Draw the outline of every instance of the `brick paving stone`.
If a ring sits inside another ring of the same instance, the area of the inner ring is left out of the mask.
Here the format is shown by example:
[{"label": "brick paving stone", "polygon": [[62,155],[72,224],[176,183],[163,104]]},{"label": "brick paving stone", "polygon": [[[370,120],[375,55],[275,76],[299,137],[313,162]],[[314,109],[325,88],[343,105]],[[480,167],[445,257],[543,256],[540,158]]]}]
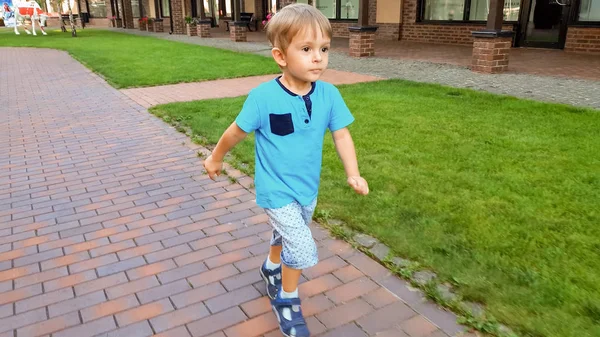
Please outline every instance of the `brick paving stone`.
[{"label": "brick paving stone", "polygon": [[160,285],[158,281],[155,276],[149,276],[144,278],[116,285],[112,287],[106,288],[106,293],[109,299],[115,299],[120,297],[156,287]]},{"label": "brick paving stone", "polygon": [[41,335],[49,334],[63,330],[69,327],[74,326],[80,324],[80,320],[78,315],[76,312],[56,317],[21,328],[17,330],[17,336],[30,337],[43,336]]},{"label": "brick paving stone", "polygon": [[134,295],[131,295],[94,305],[81,310],[81,316],[84,322],[90,322],[102,317],[109,316],[121,312],[139,305],[138,301]]},{"label": "brick paving stone", "polygon": [[171,283],[165,284],[161,286],[142,291],[137,293],[137,296],[140,302],[140,303],[144,304],[168,297],[172,295],[181,293],[192,289],[190,285],[187,280],[180,280]]},{"label": "brick paving stone", "polygon": [[339,336],[350,337],[368,337],[369,335],[364,332],[364,331],[354,323],[350,323],[345,325],[338,328],[332,330],[320,336],[321,337],[335,337]]},{"label": "brick paving stone", "polygon": [[157,333],[165,331],[200,319],[210,315],[210,313],[202,303],[198,303],[193,305],[150,319],[152,325]]},{"label": "brick paving stone", "polygon": [[400,324],[400,328],[410,336],[413,337],[423,337],[428,336],[437,330],[437,327],[428,320],[423,317],[421,314],[410,319],[405,321]]},{"label": "brick paving stone", "polygon": [[246,286],[246,287],[231,291],[224,294],[210,299],[205,302],[208,308],[212,313],[216,313],[234,306],[236,306],[261,296],[259,292],[255,288],[251,286]]},{"label": "brick paving stone", "polygon": [[418,315],[415,311],[402,302],[396,302],[358,319],[357,322],[365,331],[372,335],[385,330],[395,325]]},{"label": "brick paving stone", "polygon": [[112,331],[95,336],[96,337],[151,337],[154,333],[148,321],[143,321],[138,323],[129,325],[125,327]]},{"label": "brick paving stone", "polygon": [[194,337],[202,337],[229,327],[246,320],[246,317],[239,307],[234,307],[229,309],[188,324],[188,328]]},{"label": "brick paving stone", "polygon": [[[172,329],[166,331],[152,336],[153,337],[191,337],[191,336],[189,332],[185,326],[183,326]],[[224,334],[223,337],[225,337]]]},{"label": "brick paving stone", "polygon": [[55,317],[67,313],[78,310],[101,303],[106,301],[106,297],[103,291],[99,291],[91,293],[82,296],[76,297],[73,299],[52,304],[48,306],[48,312],[50,317]]}]

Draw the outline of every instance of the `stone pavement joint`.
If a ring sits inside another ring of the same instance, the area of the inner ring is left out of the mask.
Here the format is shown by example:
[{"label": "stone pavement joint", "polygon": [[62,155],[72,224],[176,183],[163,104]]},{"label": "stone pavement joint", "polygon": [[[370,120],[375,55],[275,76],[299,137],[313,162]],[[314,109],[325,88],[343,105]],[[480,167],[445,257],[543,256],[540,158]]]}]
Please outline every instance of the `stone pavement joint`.
[{"label": "stone pavement joint", "polygon": [[[250,178],[229,167],[228,173],[239,178],[236,184],[224,178],[214,183],[204,173],[196,152],[204,148],[184,145],[186,137],[154,116],[70,57],[66,52],[48,49],[0,48],[0,101],[4,122],[0,126],[0,294],[0,336],[37,336],[70,337],[103,336],[194,336],[280,336],[276,319],[271,310],[257,270],[265,258],[271,233],[265,214],[255,203]],[[453,337],[465,329],[456,323],[456,315],[438,308],[382,266],[344,242],[331,238],[325,230],[314,223],[311,227],[318,244],[321,261],[317,266],[304,271],[300,288],[308,324],[314,336],[374,336]]]}]

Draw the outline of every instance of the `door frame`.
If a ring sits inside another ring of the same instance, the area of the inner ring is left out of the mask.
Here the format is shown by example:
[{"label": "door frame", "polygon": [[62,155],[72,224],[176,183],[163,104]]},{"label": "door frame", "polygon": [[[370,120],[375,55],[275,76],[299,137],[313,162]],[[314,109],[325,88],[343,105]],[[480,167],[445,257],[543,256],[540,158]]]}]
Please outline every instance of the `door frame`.
[{"label": "door frame", "polygon": [[562,13],[559,34],[559,38],[557,42],[537,42],[527,41],[527,27],[529,23],[529,19],[532,8],[532,4],[533,0],[523,0],[522,5],[522,9],[520,13],[519,22],[518,37],[517,42],[520,47],[546,48],[557,49],[564,49],[566,41],[568,26],[571,23],[573,12],[576,8],[574,4],[578,0],[558,0],[558,1],[567,3],[567,5],[562,6]]}]

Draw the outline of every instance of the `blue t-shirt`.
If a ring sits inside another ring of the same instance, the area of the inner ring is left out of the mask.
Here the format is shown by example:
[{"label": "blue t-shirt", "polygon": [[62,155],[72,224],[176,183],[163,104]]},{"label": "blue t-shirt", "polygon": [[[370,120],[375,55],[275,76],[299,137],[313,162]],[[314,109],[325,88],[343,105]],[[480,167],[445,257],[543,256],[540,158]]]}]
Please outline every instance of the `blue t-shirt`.
[{"label": "blue t-shirt", "polygon": [[256,152],[255,181],[258,205],[264,208],[279,208],[295,201],[304,206],[309,205],[317,196],[321,170],[323,141],[327,129],[334,131],[341,129],[352,123],[354,119],[337,88],[331,84],[319,81],[313,83],[311,91],[306,96],[300,96],[291,92],[276,79],[260,85],[250,92],[241,111],[236,119],[236,123],[246,134],[255,131],[255,148]]}]

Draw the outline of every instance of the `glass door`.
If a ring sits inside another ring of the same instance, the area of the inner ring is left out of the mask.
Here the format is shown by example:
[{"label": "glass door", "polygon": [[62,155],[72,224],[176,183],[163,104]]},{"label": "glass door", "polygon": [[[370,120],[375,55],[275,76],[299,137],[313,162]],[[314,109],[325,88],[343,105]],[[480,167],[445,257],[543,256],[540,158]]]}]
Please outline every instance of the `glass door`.
[{"label": "glass door", "polygon": [[543,48],[564,48],[569,14],[571,7],[571,0],[525,0],[521,21],[521,46]]},{"label": "glass door", "polygon": [[214,27],[218,24],[219,17],[218,4],[216,0],[201,0],[199,1],[203,1],[203,6],[206,18],[210,18],[212,22],[211,21],[211,26]]}]

